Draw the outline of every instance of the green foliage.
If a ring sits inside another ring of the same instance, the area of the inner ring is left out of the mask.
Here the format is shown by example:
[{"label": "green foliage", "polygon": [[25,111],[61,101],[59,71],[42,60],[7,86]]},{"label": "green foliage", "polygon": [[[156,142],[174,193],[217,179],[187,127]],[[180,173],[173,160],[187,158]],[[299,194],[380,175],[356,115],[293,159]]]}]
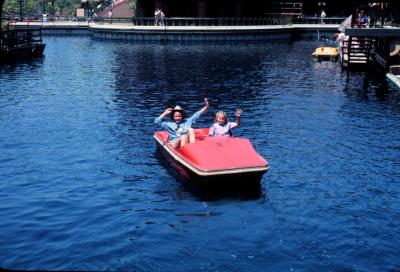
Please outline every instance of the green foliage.
[{"label": "green foliage", "polygon": [[5,14],[18,14],[19,12],[19,4],[17,0],[6,0],[3,7],[4,13]]},{"label": "green foliage", "polygon": [[[59,11],[61,15],[66,16],[71,16],[75,15],[76,9],[81,7],[81,0],[22,0],[22,9],[24,15],[40,15],[43,13],[52,14],[56,11]],[[19,4],[19,0],[5,0],[3,7],[4,14],[19,14],[20,7]],[[52,6],[54,2],[54,7]]]},{"label": "green foliage", "polygon": [[8,22],[10,21],[4,20],[1,21],[1,26],[0,26],[2,31],[11,30],[12,30],[16,27]]},{"label": "green foliage", "polygon": [[[21,2],[22,6],[22,10],[23,14],[29,15],[38,14],[41,10],[41,2],[40,4],[38,0],[22,0]],[[5,15],[6,14],[19,14],[20,10],[20,1],[18,0],[6,0],[3,7]]]},{"label": "green foliage", "polygon": [[74,16],[77,8],[80,8],[81,2],[80,0],[55,0],[55,10],[61,12],[59,13],[63,16]]},{"label": "green foliage", "polygon": [[36,0],[26,0],[24,5],[23,8],[23,12],[26,14],[35,15],[40,13],[41,11],[41,7],[38,1]]},{"label": "green foliage", "polygon": [[0,27],[2,28],[0,29],[5,29],[7,27],[8,23],[8,21],[4,20],[2,20],[1,23]]},{"label": "green foliage", "polygon": [[130,9],[133,15],[133,17],[136,17],[137,1],[138,0],[131,0],[130,5]]}]

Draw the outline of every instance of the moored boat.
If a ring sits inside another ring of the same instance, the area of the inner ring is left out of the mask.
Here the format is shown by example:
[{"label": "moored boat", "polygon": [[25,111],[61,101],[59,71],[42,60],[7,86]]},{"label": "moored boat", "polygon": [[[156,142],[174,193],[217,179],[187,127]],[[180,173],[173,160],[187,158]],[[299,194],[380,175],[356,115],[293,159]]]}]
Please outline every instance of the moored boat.
[{"label": "moored boat", "polygon": [[400,65],[394,65],[389,68],[389,72],[386,75],[387,78],[392,82],[399,88],[400,88]]},{"label": "moored boat", "polygon": [[207,185],[213,185],[229,183],[242,183],[247,184],[260,182],[262,176],[269,168],[268,162],[257,153],[249,140],[244,138],[217,136],[212,137],[208,136],[208,128],[195,129],[196,143],[187,144],[181,148],[175,149],[168,143],[168,133],[165,131],[159,131],[154,134],[154,137],[160,150],[166,158],[169,163],[174,167],[182,178]]},{"label": "moored boat", "polygon": [[0,51],[0,62],[13,60],[20,59],[40,57],[42,56],[46,45],[42,42],[42,38],[41,29],[32,29],[24,26],[20,26],[17,28],[12,28],[11,29],[10,26],[1,32],[0,38],[1,42]]}]

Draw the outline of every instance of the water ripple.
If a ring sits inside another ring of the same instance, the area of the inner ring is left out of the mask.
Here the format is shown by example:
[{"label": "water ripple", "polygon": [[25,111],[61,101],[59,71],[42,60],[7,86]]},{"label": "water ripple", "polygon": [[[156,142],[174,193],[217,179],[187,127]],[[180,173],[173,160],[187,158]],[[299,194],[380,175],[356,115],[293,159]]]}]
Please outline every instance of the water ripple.
[{"label": "water ripple", "polygon": [[[2,202],[0,229],[0,267],[29,270],[217,271],[269,270],[276,271],[344,270],[367,271],[397,270],[400,265],[398,241],[400,237],[396,219],[400,216],[399,196],[400,164],[398,157],[400,146],[400,92],[379,73],[342,71],[338,62],[311,62],[310,54],[319,42],[307,41],[242,44],[152,44],[105,42],[82,37],[46,37],[47,48],[43,59],[0,66],[0,198]],[[166,109],[180,103],[190,115],[202,107],[204,96],[209,98],[210,108],[197,123],[198,127],[210,126],[217,110],[227,111],[231,120],[236,106],[243,108],[242,127],[235,129],[235,135],[250,138],[258,152],[270,162],[271,170],[263,177],[260,190],[248,196],[240,192],[216,194],[199,190],[176,180],[156,151],[152,135],[157,128],[152,121]]]}]

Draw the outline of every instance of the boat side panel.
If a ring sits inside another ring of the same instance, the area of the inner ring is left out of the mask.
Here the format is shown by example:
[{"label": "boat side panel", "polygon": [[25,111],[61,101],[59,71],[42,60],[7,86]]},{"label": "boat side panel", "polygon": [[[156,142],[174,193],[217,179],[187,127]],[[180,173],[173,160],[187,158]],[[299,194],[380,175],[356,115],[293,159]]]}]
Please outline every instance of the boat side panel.
[{"label": "boat side panel", "polygon": [[211,176],[203,176],[199,175],[181,163],[173,159],[162,144],[157,143],[158,150],[173,169],[174,175],[184,182],[189,182],[201,186],[218,186],[216,187],[225,186],[253,186],[260,183],[261,179],[263,175],[266,171],[250,172],[235,174],[217,175]]},{"label": "boat side panel", "polygon": [[[258,166],[235,168],[226,168],[214,170],[208,170],[200,169],[185,157],[180,154],[180,150],[183,148],[177,150],[172,148],[170,145],[162,141],[162,132],[156,132],[154,136],[158,144],[169,157],[174,160],[178,162],[184,166],[192,172],[199,176],[206,176],[210,177],[214,176],[239,175],[243,175],[249,173],[263,173],[267,171],[269,167],[267,162],[252,148],[254,153],[260,160],[260,165]],[[203,141],[205,142],[210,141],[219,141],[224,139],[231,141],[227,138],[223,137],[218,140],[218,137],[208,137],[204,132],[209,130],[207,129],[202,132],[205,137]],[[234,138],[229,138],[233,140],[233,139],[241,141],[248,142],[252,146],[248,139]],[[198,146],[203,143],[200,141],[195,144],[189,144],[185,147],[194,146]],[[242,155],[240,151],[237,157],[241,159]],[[209,161],[209,154],[204,158]],[[236,148],[236,150],[241,150]]]}]

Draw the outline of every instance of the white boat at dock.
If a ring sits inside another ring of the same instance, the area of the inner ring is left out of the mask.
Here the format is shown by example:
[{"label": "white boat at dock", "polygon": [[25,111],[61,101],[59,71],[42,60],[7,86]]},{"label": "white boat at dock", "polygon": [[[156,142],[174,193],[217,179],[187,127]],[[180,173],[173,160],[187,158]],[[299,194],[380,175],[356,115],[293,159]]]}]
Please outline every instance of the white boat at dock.
[{"label": "white boat at dock", "polygon": [[389,68],[389,72],[387,73],[386,74],[386,78],[390,80],[393,83],[399,88],[400,88],[400,65],[394,65]]}]

